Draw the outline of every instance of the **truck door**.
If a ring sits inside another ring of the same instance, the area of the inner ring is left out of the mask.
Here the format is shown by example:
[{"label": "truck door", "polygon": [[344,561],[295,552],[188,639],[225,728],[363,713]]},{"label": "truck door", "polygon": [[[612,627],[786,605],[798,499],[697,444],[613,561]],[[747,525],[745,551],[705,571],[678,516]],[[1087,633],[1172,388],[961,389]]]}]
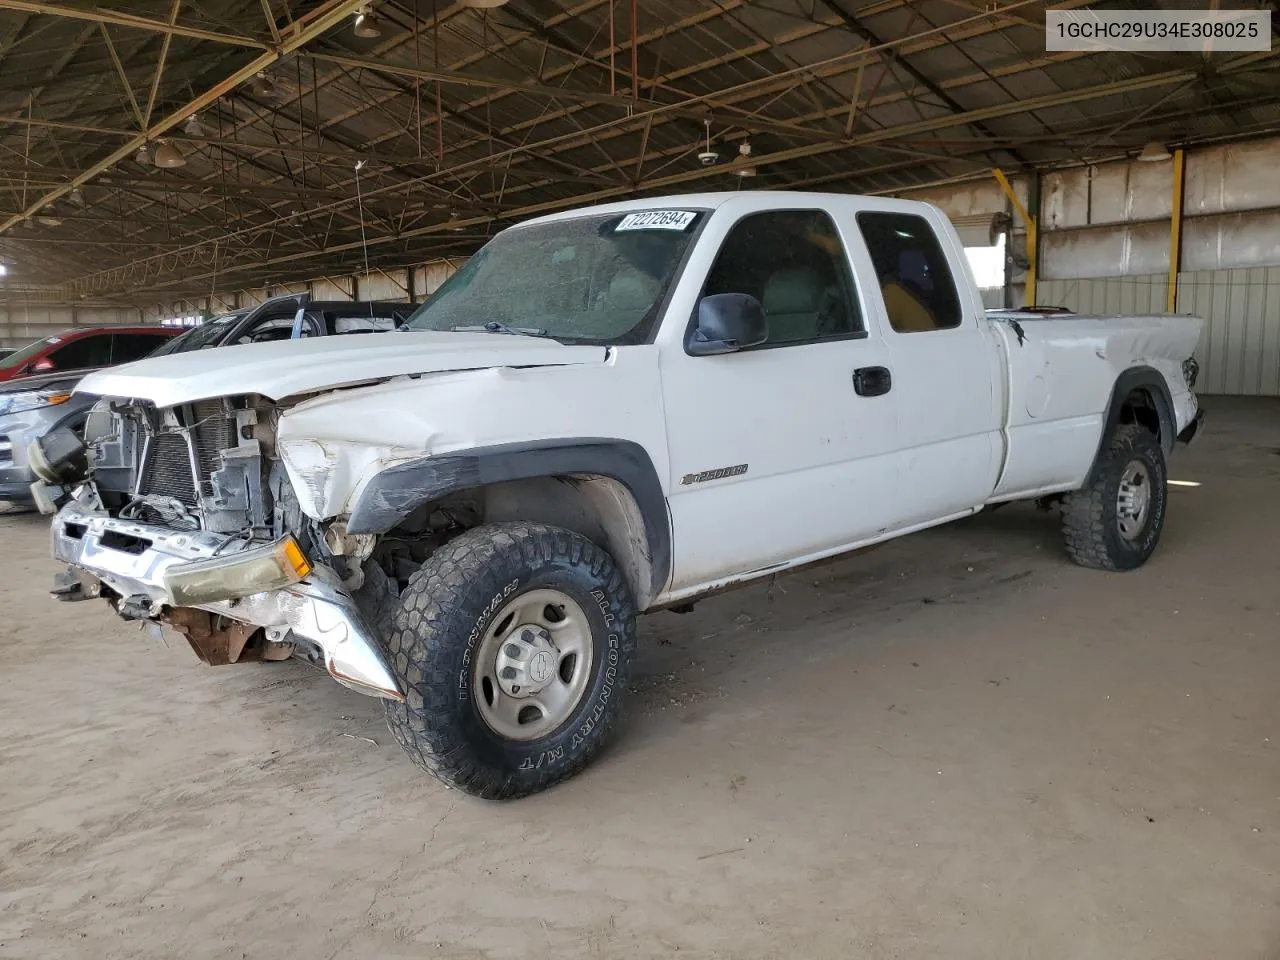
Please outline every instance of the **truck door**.
[{"label": "truck door", "polygon": [[899,500],[901,526],[912,526],[960,514],[984,503],[996,485],[1002,454],[1002,394],[999,388],[1004,366],[979,316],[981,304],[956,282],[967,282],[969,273],[958,263],[964,252],[948,233],[941,236],[929,219],[916,213],[862,210],[855,217],[877,278],[871,307],[886,339],[898,407],[900,460],[904,483]]},{"label": "truck door", "polygon": [[841,546],[876,536],[891,521],[899,479],[892,461],[898,425],[896,392],[885,375],[891,359],[880,333],[868,327],[843,240],[832,218],[822,209],[794,209],[747,213],[726,228],[699,295],[741,292],[759,299],[767,316],[769,340],[758,346],[719,356],[691,356],[678,345],[663,351],[661,362],[671,471],[669,500],[675,533],[673,590],[687,589],[838,551]]}]

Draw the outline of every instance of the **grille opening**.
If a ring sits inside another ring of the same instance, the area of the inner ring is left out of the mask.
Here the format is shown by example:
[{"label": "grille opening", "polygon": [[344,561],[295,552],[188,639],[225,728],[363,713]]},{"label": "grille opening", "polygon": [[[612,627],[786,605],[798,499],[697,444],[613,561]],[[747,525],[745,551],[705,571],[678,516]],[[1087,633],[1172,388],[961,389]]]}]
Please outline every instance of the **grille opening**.
[{"label": "grille opening", "polygon": [[143,482],[140,486],[140,493],[170,497],[190,506],[195,506],[196,496],[187,444],[184,436],[179,433],[165,433],[152,437],[148,450]]},{"label": "grille opening", "polygon": [[108,530],[101,536],[101,543],[103,547],[139,556],[153,545],[151,540],[126,534],[116,531]]},{"label": "grille opening", "polygon": [[235,420],[220,400],[206,400],[182,407],[179,412],[187,430],[153,434],[147,445],[137,491],[140,495],[165,497],[176,500],[189,509],[197,507],[200,496],[212,496],[211,475],[222,467],[221,453],[238,445]]}]

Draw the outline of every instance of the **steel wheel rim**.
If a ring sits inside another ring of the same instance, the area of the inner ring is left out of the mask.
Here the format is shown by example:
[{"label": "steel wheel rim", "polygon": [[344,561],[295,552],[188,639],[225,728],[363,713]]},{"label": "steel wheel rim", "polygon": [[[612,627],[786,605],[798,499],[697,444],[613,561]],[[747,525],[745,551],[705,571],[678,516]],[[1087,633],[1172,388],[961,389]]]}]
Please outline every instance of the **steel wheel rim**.
[{"label": "steel wheel rim", "polygon": [[589,686],[594,655],[590,626],[583,608],[567,594],[555,589],[534,589],[518,596],[502,607],[494,617],[478,649],[472,681],[473,698],[481,718],[492,731],[508,740],[526,741],[541,738],[560,728],[579,706]]},{"label": "steel wheel rim", "polygon": [[1117,494],[1117,514],[1119,531],[1126,540],[1132,541],[1138,538],[1145,527],[1152,500],[1152,489],[1150,473],[1145,463],[1134,460],[1127,465],[1120,481]]}]

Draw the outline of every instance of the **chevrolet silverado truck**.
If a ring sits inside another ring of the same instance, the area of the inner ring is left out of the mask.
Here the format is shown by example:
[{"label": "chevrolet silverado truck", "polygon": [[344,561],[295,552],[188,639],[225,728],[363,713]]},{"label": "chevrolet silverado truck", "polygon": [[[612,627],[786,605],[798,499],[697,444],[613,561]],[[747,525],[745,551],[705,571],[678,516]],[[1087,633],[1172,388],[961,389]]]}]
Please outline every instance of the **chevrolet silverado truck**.
[{"label": "chevrolet silverado truck", "polygon": [[303,658],[354,690],[382,698],[391,732],[415,762],[450,785],[488,799],[527,796],[583,769],[615,729],[635,652],[637,613],[677,609],[721,590],[1022,499],[1060,510],[1067,556],[1085,566],[1122,572],[1142,565],[1156,548],[1166,517],[1166,457],[1200,428],[1193,355],[1202,325],[1193,316],[987,315],[955,229],[935,206],[903,200],[784,192],[738,192],[639,200],[548,215],[499,232],[396,331],[359,340],[337,337],[231,347],[148,360],[92,375],[78,388],[101,396],[84,437],[48,436],[33,453],[43,479],[33,492],[53,517],[53,554],[68,565],[53,587],[61,600],[103,599],[122,617],[177,629],[207,664]]}]

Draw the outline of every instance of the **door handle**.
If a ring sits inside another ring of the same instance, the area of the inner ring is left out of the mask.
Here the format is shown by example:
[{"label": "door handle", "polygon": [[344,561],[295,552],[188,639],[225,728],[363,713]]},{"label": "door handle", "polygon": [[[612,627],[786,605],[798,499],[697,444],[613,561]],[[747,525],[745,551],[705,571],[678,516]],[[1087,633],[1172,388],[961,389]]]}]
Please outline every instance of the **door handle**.
[{"label": "door handle", "polygon": [[855,369],[853,373],[853,383],[855,391],[859,396],[869,397],[882,396],[890,391],[892,384],[891,374],[888,368],[881,366],[874,366]]}]

